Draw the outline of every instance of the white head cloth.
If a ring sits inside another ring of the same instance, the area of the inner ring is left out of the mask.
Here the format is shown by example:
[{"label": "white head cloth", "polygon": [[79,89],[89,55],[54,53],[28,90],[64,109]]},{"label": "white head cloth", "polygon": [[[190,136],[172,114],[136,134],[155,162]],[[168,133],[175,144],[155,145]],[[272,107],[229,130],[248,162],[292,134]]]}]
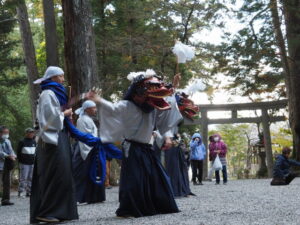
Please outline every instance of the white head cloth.
[{"label": "white head cloth", "polygon": [[96,103],[95,102],[90,100],[86,100],[82,105],[82,107],[81,107],[76,110],[75,111],[76,114],[80,116],[82,116],[87,108],[96,107]]},{"label": "white head cloth", "polygon": [[149,78],[155,76],[156,74],[154,70],[152,69],[147,69],[146,71],[132,72],[128,74],[127,79],[132,82],[134,81],[134,79],[140,75],[144,75],[145,78]]},{"label": "white head cloth", "polygon": [[64,71],[59,67],[53,66],[49,66],[45,72],[44,76],[43,77],[38,79],[33,82],[35,84],[39,84],[43,82],[44,80],[51,79],[49,78],[56,76],[65,74],[64,73]]}]

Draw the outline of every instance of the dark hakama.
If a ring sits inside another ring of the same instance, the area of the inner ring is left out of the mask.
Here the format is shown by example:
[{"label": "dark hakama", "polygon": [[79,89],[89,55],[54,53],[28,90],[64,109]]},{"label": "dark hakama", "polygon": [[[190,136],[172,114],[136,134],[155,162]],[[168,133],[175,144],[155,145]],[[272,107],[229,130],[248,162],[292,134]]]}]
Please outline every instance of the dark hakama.
[{"label": "dark hakama", "polygon": [[179,197],[185,197],[189,195],[193,195],[191,192],[189,184],[188,171],[188,167],[186,163],[186,161],[184,157],[184,154],[180,146],[176,146],[178,147],[173,147],[168,150],[165,151],[165,167],[166,171],[170,178],[172,187],[173,188],[174,196]]},{"label": "dark hakama", "polygon": [[91,164],[93,158],[97,152],[98,151],[94,148],[90,151],[86,159],[87,160],[83,160],[81,156],[79,146],[77,142],[74,146],[74,154],[72,158],[73,164],[73,174],[76,190],[76,198],[77,202],[82,203],[97,203],[102,202],[106,200],[105,192],[105,188],[104,184],[99,186],[93,182],[92,181],[89,175]]},{"label": "dark hakama", "polygon": [[75,194],[75,188],[72,175],[71,158],[71,149],[68,134],[64,131],[59,132],[58,145],[49,144],[45,143],[40,140],[37,149],[33,175],[31,196],[30,201],[30,223],[37,223],[36,217],[54,217],[60,220],[73,220],[78,218]]},{"label": "dark hakama", "polygon": [[119,198],[120,205],[116,212],[117,216],[127,217],[128,216],[138,217],[156,215],[154,214],[174,213],[179,212],[177,205],[175,201],[171,185],[168,177],[165,171],[151,146],[151,145],[134,142],[125,142],[123,145],[123,157],[121,171]]},{"label": "dark hakama", "polygon": [[154,151],[156,156],[159,160],[161,163],[161,157],[162,153],[161,155],[162,151],[161,153],[161,148],[159,148],[156,142],[154,142],[153,147]]}]

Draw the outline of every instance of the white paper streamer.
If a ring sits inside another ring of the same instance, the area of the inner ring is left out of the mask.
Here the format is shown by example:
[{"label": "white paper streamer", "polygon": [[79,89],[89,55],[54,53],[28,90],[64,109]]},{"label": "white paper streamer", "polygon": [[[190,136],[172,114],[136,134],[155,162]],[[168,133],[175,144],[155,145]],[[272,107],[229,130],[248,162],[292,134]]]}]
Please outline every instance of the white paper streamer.
[{"label": "white paper streamer", "polygon": [[172,51],[177,57],[178,63],[186,63],[188,61],[192,60],[195,56],[195,48],[191,46],[186,45],[179,41],[176,41],[176,43],[172,50]]},{"label": "white paper streamer", "polygon": [[179,91],[183,92],[189,95],[192,95],[197,92],[205,90],[206,86],[201,80],[202,79],[195,79],[192,83],[187,86],[186,88],[178,90]]}]

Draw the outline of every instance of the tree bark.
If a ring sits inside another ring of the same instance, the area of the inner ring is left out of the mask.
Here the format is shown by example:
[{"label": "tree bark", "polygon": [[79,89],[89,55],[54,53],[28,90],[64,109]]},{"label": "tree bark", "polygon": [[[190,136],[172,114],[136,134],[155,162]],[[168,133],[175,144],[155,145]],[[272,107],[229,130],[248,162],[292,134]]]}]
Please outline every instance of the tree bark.
[{"label": "tree bark", "polygon": [[291,126],[293,134],[294,142],[294,148],[296,151],[296,156],[299,161],[300,159],[300,87],[300,40],[300,4],[300,0],[284,0],[282,2],[286,28],[286,33],[288,53],[288,63],[290,71],[290,86],[289,94],[290,116]]},{"label": "tree bark", "polygon": [[17,14],[20,30],[25,61],[28,80],[29,89],[30,95],[31,109],[33,120],[34,122],[36,117],[36,112],[37,100],[39,93],[39,86],[33,84],[34,80],[38,79],[39,76],[36,61],[35,50],[33,42],[31,30],[28,18],[27,8],[25,2],[26,1],[20,1],[19,5],[17,7]]},{"label": "tree bark", "polygon": [[72,87],[72,96],[79,94],[93,87],[98,85],[98,70],[94,36],[92,24],[92,13],[90,1],[74,0],[62,0],[64,24],[65,48],[65,62],[67,79]]},{"label": "tree bark", "polygon": [[58,47],[57,34],[56,29],[56,25],[54,9],[54,5],[53,0],[43,0],[44,23],[45,30],[46,48],[46,56],[47,66],[59,66]]},{"label": "tree bark", "polygon": [[289,105],[289,118],[291,129],[293,134],[294,150],[294,154],[299,161],[300,159],[300,91],[300,41],[299,43],[300,35],[300,20],[299,16],[300,12],[300,0],[285,0],[281,1],[283,6],[283,12],[285,20],[286,34],[287,42],[287,46],[286,46],[281,29],[281,24],[279,18],[278,11],[278,7],[277,0],[270,0],[270,6],[277,45],[278,46],[285,76],[287,94]]}]

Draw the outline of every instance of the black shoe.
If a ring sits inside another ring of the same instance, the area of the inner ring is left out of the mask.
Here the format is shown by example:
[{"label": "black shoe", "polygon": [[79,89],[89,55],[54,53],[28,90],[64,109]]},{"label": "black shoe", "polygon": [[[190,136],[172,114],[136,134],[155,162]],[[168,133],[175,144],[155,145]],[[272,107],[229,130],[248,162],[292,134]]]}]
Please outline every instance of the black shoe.
[{"label": "black shoe", "polygon": [[193,185],[200,185],[195,181],[193,181]]},{"label": "black shoe", "polygon": [[221,183],[217,182],[216,181],[215,185],[219,185]]},{"label": "black shoe", "polygon": [[0,204],[3,206],[10,206],[15,204],[9,201],[5,201]]},{"label": "black shoe", "polygon": [[54,223],[60,222],[61,221],[54,217],[36,217],[36,221],[37,220],[41,222]]},{"label": "black shoe", "polygon": [[30,193],[26,193],[26,197],[30,197],[32,195]]}]

